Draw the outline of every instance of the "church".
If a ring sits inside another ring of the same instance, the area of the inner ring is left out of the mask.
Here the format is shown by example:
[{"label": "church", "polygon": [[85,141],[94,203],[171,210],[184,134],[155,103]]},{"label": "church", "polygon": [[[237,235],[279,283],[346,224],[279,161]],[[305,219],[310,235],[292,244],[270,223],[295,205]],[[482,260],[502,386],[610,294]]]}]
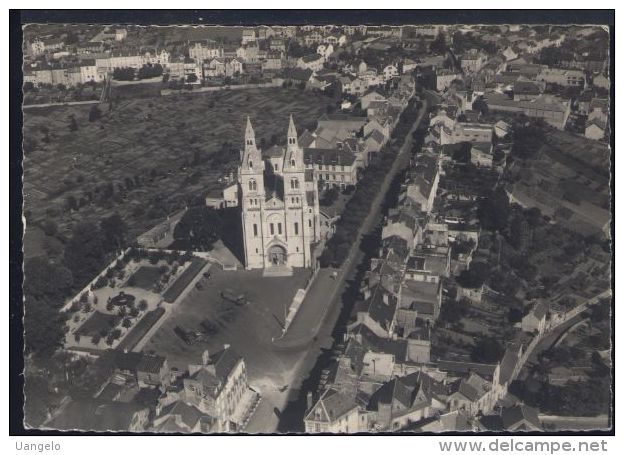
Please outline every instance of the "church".
[{"label": "church", "polygon": [[298,144],[297,132],[291,114],[287,135],[286,146],[275,145],[265,151],[261,151],[256,144],[255,134],[249,116],[246,124],[244,148],[241,152],[241,159],[238,171],[238,179],[246,269],[264,269],[264,276],[286,276],[292,274],[292,268],[313,267],[312,245],[320,240],[320,224],[318,186],[312,169],[306,169],[303,150]]}]

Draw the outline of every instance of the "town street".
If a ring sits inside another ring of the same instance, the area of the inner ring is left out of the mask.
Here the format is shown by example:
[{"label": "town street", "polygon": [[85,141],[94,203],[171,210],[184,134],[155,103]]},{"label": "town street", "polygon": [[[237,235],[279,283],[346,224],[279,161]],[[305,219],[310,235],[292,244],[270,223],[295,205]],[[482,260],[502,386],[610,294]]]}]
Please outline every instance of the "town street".
[{"label": "town street", "polygon": [[322,348],[329,348],[332,344],[331,334],[340,313],[340,296],[346,287],[346,282],[355,276],[357,267],[364,257],[358,245],[364,235],[372,232],[380,221],[381,209],[384,198],[390,187],[392,181],[398,173],[408,165],[413,144],[412,134],[418,127],[427,111],[427,101],[423,100],[419,114],[411,129],[406,135],[405,141],[371,205],[371,209],[360,228],[346,260],[338,271],[338,275],[334,280],[330,276],[332,269],[321,270],[308,292],[307,297],[284,338],[274,341],[275,350],[294,352],[299,351],[302,355],[293,367],[290,384],[287,389],[262,389],[262,401],[246,428],[246,432],[275,432],[279,422],[278,413],[284,410],[289,401],[297,399],[302,382],[307,377],[314,366]]}]

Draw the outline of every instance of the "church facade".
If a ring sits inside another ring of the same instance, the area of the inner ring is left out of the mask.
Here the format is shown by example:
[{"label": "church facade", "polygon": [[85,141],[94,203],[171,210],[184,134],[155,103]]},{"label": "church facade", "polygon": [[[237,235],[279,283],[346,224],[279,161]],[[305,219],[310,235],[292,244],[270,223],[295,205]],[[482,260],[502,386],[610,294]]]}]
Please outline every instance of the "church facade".
[{"label": "church facade", "polygon": [[264,269],[266,274],[290,274],[294,267],[313,267],[312,244],[319,241],[320,237],[318,184],[311,170],[306,170],[303,149],[299,147],[296,129],[291,115],[288,129],[286,146],[274,146],[263,152],[257,146],[254,132],[250,119],[247,119],[244,148],[241,152],[241,158],[238,173],[242,228],[243,233],[246,269]]}]

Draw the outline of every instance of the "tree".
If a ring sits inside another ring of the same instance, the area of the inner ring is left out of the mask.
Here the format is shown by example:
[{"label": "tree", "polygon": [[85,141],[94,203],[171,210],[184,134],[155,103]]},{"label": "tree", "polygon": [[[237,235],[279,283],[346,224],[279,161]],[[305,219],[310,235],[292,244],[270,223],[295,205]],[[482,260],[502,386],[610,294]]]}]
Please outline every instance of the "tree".
[{"label": "tree", "polygon": [[158,64],[146,64],[139,69],[137,73],[137,79],[145,79],[158,77],[163,75],[163,69],[162,65]]},{"label": "tree", "polygon": [[174,239],[182,244],[194,249],[207,250],[211,250],[213,243],[217,241],[222,235],[222,220],[219,214],[214,209],[204,206],[190,207],[176,226],[174,232]]},{"label": "tree", "polygon": [[89,122],[94,122],[100,119],[102,114],[100,110],[97,105],[93,105],[90,110],[89,113]]},{"label": "tree", "polygon": [[76,116],[72,115],[69,118],[69,123],[68,127],[71,132],[78,130],[79,127],[75,117]]},{"label": "tree", "polygon": [[64,262],[65,266],[69,268],[78,284],[86,283],[99,272],[104,262],[104,248],[102,242],[102,232],[96,225],[91,222],[81,222],[76,225],[73,230],[72,235],[65,249]]},{"label": "tree", "polygon": [[42,257],[34,257],[25,262],[24,271],[24,294],[30,296],[52,300],[58,300],[63,298],[71,288],[73,283],[73,279],[71,271],[62,265],[51,263]]},{"label": "tree", "polygon": [[492,191],[479,201],[477,213],[482,226],[485,229],[495,231],[499,231],[504,230],[507,226],[509,211],[509,199],[504,189],[500,188]]},{"label": "tree", "polygon": [[478,111],[483,115],[487,114],[489,110],[487,103],[483,98],[484,97],[480,96],[472,103],[472,109]]},{"label": "tree", "polygon": [[467,142],[462,142],[458,148],[453,151],[452,160],[462,163],[467,163],[471,162],[471,151],[472,147],[471,143]]},{"label": "tree", "polygon": [[113,79],[121,81],[131,81],[135,79],[135,69],[133,68],[127,67],[125,68],[115,68],[113,72]]},{"label": "tree", "polygon": [[446,35],[441,31],[431,43],[429,48],[431,53],[440,55],[444,55],[448,51],[448,47],[446,43]]},{"label": "tree", "polygon": [[471,358],[474,362],[491,364],[499,362],[502,358],[504,353],[504,348],[494,337],[481,337],[475,344],[471,352]]},{"label": "tree", "polygon": [[100,224],[100,227],[103,237],[102,243],[105,251],[112,251],[120,249],[124,246],[125,236],[127,233],[127,226],[126,224],[118,213],[115,213],[110,216],[103,219]]},{"label": "tree", "polygon": [[465,288],[469,288],[473,289],[481,287],[485,282],[489,276],[490,272],[489,268],[486,263],[480,262],[473,262],[470,266],[470,268],[461,272],[457,279],[458,284]]}]

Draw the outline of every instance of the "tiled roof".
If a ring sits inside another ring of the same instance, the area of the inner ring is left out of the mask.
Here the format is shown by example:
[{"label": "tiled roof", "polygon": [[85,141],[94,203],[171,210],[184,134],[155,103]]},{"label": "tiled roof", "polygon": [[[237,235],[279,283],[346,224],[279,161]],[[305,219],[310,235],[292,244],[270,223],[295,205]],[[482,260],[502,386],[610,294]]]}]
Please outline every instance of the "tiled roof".
[{"label": "tiled roof", "polygon": [[137,371],[152,373],[159,373],[163,367],[165,361],[165,357],[154,355],[144,355],[140,360],[137,366]]},{"label": "tiled roof", "polygon": [[509,428],[523,421],[528,421],[533,427],[541,428],[542,426],[536,409],[523,404],[519,404],[512,407],[503,409],[502,414],[502,420],[505,428]]}]

